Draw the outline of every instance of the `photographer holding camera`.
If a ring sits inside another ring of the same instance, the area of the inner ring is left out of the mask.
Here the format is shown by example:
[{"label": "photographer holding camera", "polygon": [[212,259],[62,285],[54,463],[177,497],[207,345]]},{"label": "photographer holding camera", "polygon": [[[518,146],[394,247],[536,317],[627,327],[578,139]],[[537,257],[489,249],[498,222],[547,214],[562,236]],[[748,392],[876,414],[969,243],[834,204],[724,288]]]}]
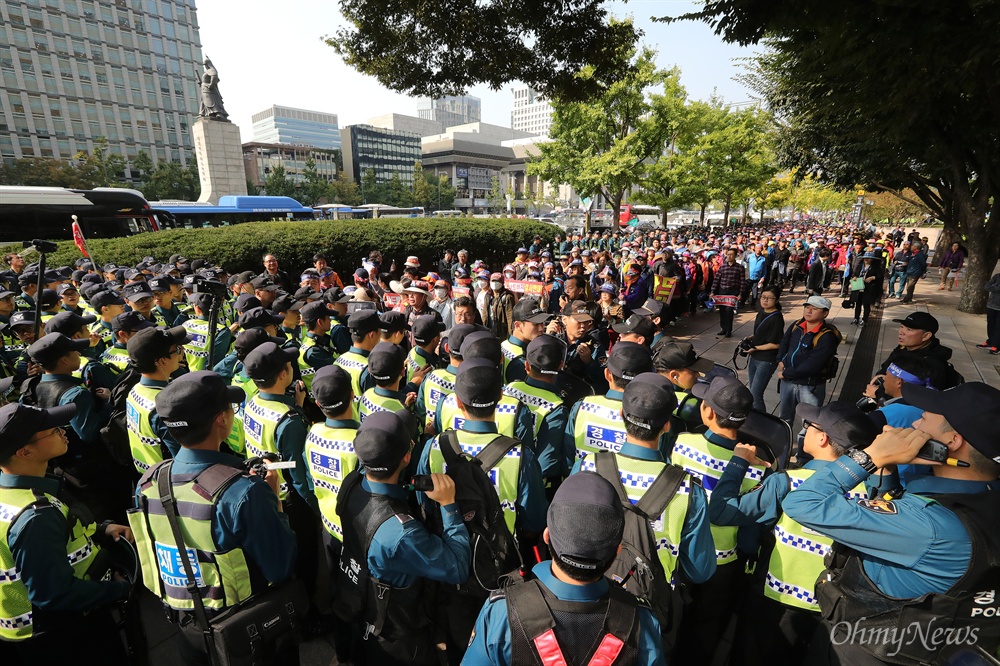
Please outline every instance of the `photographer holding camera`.
[{"label": "photographer holding camera", "polygon": [[756,411],[767,412],[763,396],[777,365],[777,355],[785,326],[780,307],[780,289],[773,286],[762,289],[759,296],[760,308],[756,316],[753,334],[740,342],[740,354],[748,356],[748,387],[754,399],[753,407]]}]

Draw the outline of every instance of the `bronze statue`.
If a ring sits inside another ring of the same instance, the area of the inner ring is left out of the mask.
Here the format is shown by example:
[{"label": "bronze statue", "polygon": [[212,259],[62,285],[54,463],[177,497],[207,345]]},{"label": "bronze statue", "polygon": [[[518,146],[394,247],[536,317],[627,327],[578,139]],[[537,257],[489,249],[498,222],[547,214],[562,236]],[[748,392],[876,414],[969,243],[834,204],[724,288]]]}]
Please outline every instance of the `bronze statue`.
[{"label": "bronze statue", "polygon": [[219,74],[210,60],[207,56],[204,61],[205,69],[204,74],[200,76],[201,86],[201,100],[199,116],[215,120],[228,121],[228,114],[223,105],[223,100],[218,88]]}]

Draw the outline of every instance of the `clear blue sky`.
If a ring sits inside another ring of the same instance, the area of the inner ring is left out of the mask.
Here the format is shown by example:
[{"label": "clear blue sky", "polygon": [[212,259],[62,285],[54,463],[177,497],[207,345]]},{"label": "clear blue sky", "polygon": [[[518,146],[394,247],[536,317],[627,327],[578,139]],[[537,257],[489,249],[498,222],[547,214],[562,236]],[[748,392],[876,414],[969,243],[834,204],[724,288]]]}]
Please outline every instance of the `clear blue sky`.
[{"label": "clear blue sky", "polygon": [[[338,114],[341,126],[365,121],[369,117],[391,112],[416,115],[416,99],[393,92],[347,66],[320,38],[333,32],[344,23],[335,0],[198,0],[198,16],[203,52],[211,57],[221,76],[220,88],[232,120],[240,126],[243,141],[249,141],[252,135],[250,117],[254,113],[277,104]],[[752,55],[750,50],[723,43],[706,25],[689,22],[667,25],[651,22],[650,16],[679,15],[699,6],[694,2],[667,0],[644,0],[610,3],[616,17],[632,16],[645,35],[642,41],[657,50],[659,64],[664,67],[678,66],[690,98],[705,99],[715,90],[728,101],[736,103],[751,99],[747,90],[733,79],[741,70],[737,60]],[[483,100],[483,121],[508,126],[512,104],[509,88],[495,92],[481,85],[469,91]]]}]

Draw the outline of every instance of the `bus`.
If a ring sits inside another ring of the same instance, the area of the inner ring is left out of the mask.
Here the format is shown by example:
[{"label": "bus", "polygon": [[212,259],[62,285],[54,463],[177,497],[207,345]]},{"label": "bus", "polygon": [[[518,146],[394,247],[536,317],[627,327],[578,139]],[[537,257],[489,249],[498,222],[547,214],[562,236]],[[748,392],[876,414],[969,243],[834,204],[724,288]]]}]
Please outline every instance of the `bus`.
[{"label": "bus", "polygon": [[643,223],[647,223],[658,229],[663,229],[663,224],[662,209],[656,206],[626,204],[620,207],[620,218],[619,225],[622,227],[636,227]]},{"label": "bus", "polygon": [[439,210],[429,214],[433,217],[441,217],[452,218],[465,217],[465,213],[459,210]]},{"label": "bus", "polygon": [[223,227],[241,223],[280,220],[315,220],[314,210],[304,206],[294,199],[287,197],[227,195],[220,197],[218,205],[200,202],[176,201],[155,201],[150,204],[160,229],[189,229]]},{"label": "bus", "polygon": [[386,217],[425,217],[424,207],[409,207],[403,208],[390,206],[385,204],[365,204],[357,207],[357,210],[366,210],[371,212],[370,217],[374,219]]},{"label": "bus", "polygon": [[158,230],[158,222],[146,200],[139,191],[121,188],[98,188],[88,190],[52,187],[0,186],[0,242],[7,243],[33,239],[62,240],[72,239],[72,216],[76,214],[85,239],[123,237],[145,232]]}]

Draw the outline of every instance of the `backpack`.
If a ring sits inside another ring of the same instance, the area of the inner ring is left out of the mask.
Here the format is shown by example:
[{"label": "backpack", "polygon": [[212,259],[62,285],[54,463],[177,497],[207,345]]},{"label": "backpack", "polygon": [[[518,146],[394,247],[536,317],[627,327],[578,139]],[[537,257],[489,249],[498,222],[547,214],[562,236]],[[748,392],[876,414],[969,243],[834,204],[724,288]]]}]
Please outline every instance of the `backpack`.
[{"label": "backpack", "polygon": [[[816,377],[826,382],[830,381],[836,378],[839,370],[840,360],[835,348],[834,353],[823,367],[817,374]],[[828,333],[833,334],[837,342],[837,348],[842,343],[843,337],[842,333],[836,327],[831,324],[824,322],[821,328],[814,336],[812,340],[812,347],[815,348],[819,339],[824,335]],[[805,320],[801,318],[791,325],[790,330],[799,325]]]},{"label": "backpack", "polygon": [[[505,521],[504,512],[489,473],[504,456],[520,443],[517,439],[499,435],[474,457],[461,450],[456,431],[447,429],[438,439],[448,474],[455,482],[457,503],[469,536],[472,559],[469,579],[458,588],[460,592],[486,599],[490,592],[503,586],[507,575],[521,567],[517,545]],[[431,531],[439,536],[444,534],[440,511],[426,511],[425,521]]]},{"label": "backpack", "polygon": [[667,578],[657,552],[657,541],[650,523],[658,519],[675,496],[688,473],[678,465],[666,465],[637,503],[633,504],[627,495],[622,483],[615,454],[609,451],[598,451],[595,458],[596,472],[614,486],[625,511],[625,523],[620,551],[605,575],[650,605],[659,620],[664,637],[664,647],[672,648],[676,640],[683,600],[681,592],[674,590]]},{"label": "backpack", "polygon": [[134,469],[133,459],[129,441],[127,422],[127,399],[131,390],[140,380],[141,374],[130,362],[121,372],[115,385],[111,390],[111,395],[109,402],[111,409],[109,421],[100,431],[101,437],[114,461],[126,469]]}]

